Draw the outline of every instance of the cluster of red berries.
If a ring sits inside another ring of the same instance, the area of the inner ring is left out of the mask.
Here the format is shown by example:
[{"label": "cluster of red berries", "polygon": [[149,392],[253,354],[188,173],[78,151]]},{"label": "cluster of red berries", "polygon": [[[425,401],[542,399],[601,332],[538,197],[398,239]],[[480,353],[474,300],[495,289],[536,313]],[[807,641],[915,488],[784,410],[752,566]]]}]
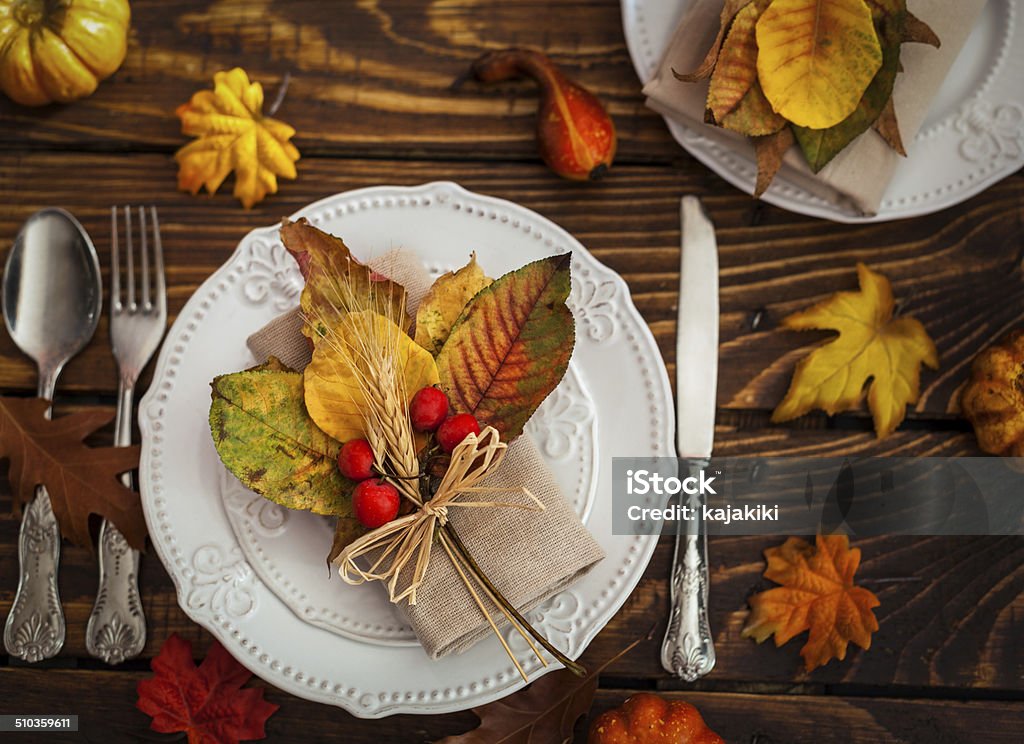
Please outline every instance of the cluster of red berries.
[{"label": "cluster of red berries", "polygon": [[[391,483],[376,477],[373,469],[374,453],[366,439],[356,439],[345,443],[340,449],[337,462],[339,471],[345,477],[358,482],[353,492],[353,510],[356,517],[363,526],[372,529],[382,526],[397,516],[400,504],[399,492]],[[480,434],[479,422],[471,414],[458,414],[449,416],[449,402],[445,393],[435,387],[425,387],[418,391],[410,402],[410,418],[413,428],[420,433],[433,432],[440,449],[449,454],[470,434]]]}]

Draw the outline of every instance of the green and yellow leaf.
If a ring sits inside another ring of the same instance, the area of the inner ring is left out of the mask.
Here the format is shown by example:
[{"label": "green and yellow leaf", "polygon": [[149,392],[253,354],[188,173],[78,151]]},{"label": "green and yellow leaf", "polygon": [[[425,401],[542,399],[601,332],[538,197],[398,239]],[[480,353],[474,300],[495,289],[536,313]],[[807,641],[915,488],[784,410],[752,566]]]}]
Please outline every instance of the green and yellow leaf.
[{"label": "green and yellow leaf", "polygon": [[565,303],[570,290],[570,253],[537,260],[499,278],[477,295],[455,326],[436,359],[442,387],[448,394],[453,410],[474,414],[482,426],[492,425],[507,442],[520,434],[531,415],[561,380],[567,368],[575,340],[575,329],[572,315]]},{"label": "green and yellow leaf", "polygon": [[881,438],[895,430],[905,416],[906,406],[918,401],[921,363],[934,369],[938,368],[938,355],[934,343],[920,322],[912,317],[893,317],[894,303],[891,285],[884,276],[859,263],[857,267],[860,291],[838,292],[821,303],[783,318],[783,327],[797,330],[824,329],[838,331],[838,337],[819,347],[798,363],[788,393],[772,415],[772,421],[787,421],[817,408],[831,414],[856,408],[864,396],[865,386],[877,436]]},{"label": "green and yellow leaf", "polygon": [[212,383],[212,400],[209,417],[214,444],[223,463],[246,487],[285,507],[345,518],[351,518],[350,494],[354,484],[341,476],[337,469],[336,460],[340,444],[316,425],[308,414],[303,399],[303,376],[282,366],[274,359],[267,365],[215,378]]},{"label": "green and yellow leaf", "polygon": [[325,341],[316,343],[310,364],[303,371],[305,402],[311,419],[331,437],[342,442],[365,437],[366,416],[372,414],[365,395],[384,392],[374,388],[372,373],[365,363],[363,355],[369,353],[387,354],[401,374],[405,387],[403,405],[421,388],[437,384],[439,379],[437,366],[432,355],[416,343],[400,328],[387,318],[368,310],[341,315]]},{"label": "green and yellow leaf", "polygon": [[[878,31],[883,57],[882,65],[868,86],[854,111],[841,122],[827,129],[815,129],[793,126],[795,137],[812,171],[818,172],[852,141],[875,123],[889,104],[891,108],[891,97],[898,70],[902,40],[902,28],[905,16],[905,0],[893,0],[891,6],[903,6],[885,12],[877,18]],[[881,9],[882,5],[874,5],[875,9]],[[894,111],[891,120],[895,121]]]},{"label": "green and yellow leaf", "polygon": [[445,274],[438,278],[418,308],[416,316],[415,337],[416,342],[435,355],[439,353],[449,335],[451,329],[475,295],[492,282],[479,266],[474,252],[469,262],[457,271]]},{"label": "green and yellow leaf", "polygon": [[816,129],[834,126],[851,115],[882,64],[882,51],[873,23],[871,10],[864,0],[774,0],[756,23],[756,37],[758,49],[757,70],[762,88],[773,109],[795,125]]}]

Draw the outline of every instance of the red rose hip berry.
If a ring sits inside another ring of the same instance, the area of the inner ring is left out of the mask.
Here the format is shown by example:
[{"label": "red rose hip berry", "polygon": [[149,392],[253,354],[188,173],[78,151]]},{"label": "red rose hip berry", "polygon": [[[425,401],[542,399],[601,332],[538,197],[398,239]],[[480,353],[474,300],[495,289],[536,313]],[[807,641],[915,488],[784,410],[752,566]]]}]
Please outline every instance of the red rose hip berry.
[{"label": "red rose hip berry", "polygon": [[363,481],[373,476],[374,453],[368,442],[363,439],[354,439],[343,444],[339,452],[337,462],[338,468],[342,475],[352,480]]},{"label": "red rose hip berry", "polygon": [[397,489],[389,483],[373,479],[368,479],[360,482],[353,491],[353,511],[358,521],[366,528],[374,529],[394,520],[399,511],[400,499]]},{"label": "red rose hip berry", "polygon": [[480,434],[480,427],[478,422],[472,415],[463,413],[446,419],[438,428],[436,433],[437,441],[445,452],[450,453],[470,434]]},{"label": "red rose hip berry", "polygon": [[446,394],[436,387],[424,387],[417,392],[410,403],[410,416],[412,425],[415,430],[421,432],[435,431],[445,419],[448,413],[449,403]]}]

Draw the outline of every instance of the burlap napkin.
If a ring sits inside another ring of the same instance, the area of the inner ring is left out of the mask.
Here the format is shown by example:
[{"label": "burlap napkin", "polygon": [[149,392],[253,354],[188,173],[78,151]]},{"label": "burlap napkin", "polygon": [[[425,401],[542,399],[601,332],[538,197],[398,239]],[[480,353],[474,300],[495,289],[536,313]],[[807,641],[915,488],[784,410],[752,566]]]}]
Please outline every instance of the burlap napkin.
[{"label": "burlap napkin", "polygon": [[[910,0],[908,8],[933,29],[941,41],[940,49],[914,42],[903,45],[900,58],[905,70],[897,76],[893,98],[902,139],[910,154],[906,167],[913,167],[913,153],[910,147],[926,116],[931,103],[968,36],[986,0]],[[741,135],[703,123],[708,83],[685,83],[675,79],[672,70],[682,73],[696,69],[717,33],[723,0],[694,0],[690,9],[682,18],[654,77],[644,88],[648,106],[725,148],[747,152],[753,162],[753,148]],[[854,141],[817,174],[813,174],[796,147],[788,152],[778,176],[830,202],[868,214],[876,213],[896,169],[905,159],[890,148],[876,132],[869,131]]]},{"label": "burlap napkin", "polygon": [[[547,507],[543,513],[511,508],[479,509],[452,509],[451,522],[486,575],[521,612],[528,611],[577,581],[604,557],[603,551],[564,499],[548,467],[528,437],[522,436],[510,445],[500,471],[481,482],[481,486],[517,488],[524,485]],[[426,580],[418,593],[417,605],[399,604],[427,654],[434,659],[466,650],[493,632],[483,615],[473,601],[446,554],[437,549],[433,553]],[[273,354],[294,369],[303,369],[312,358],[308,342],[301,334],[301,320],[295,310],[279,317],[249,337],[248,346],[260,362]],[[394,250],[368,263],[373,269],[403,284],[407,288],[410,310],[414,312],[432,281],[413,254]],[[503,619],[491,605],[492,617]]]}]

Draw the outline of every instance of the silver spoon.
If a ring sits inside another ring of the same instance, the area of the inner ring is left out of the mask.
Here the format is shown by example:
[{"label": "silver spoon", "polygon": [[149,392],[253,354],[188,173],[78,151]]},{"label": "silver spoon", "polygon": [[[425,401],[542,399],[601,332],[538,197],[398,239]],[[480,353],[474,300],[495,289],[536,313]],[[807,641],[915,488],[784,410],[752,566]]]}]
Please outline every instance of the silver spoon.
[{"label": "silver spoon", "polygon": [[[92,242],[78,221],[63,209],[48,208],[32,214],[19,233],[8,256],[4,272],[2,307],[6,328],[17,346],[36,362],[39,371],[38,396],[52,401],[57,377],[66,362],[87,344],[95,332],[101,312],[102,288],[98,258]],[[9,654],[33,663],[57,655],[65,641],[65,622],[58,594],[57,573],[60,551],[60,534],[45,487],[37,487],[35,496],[24,511],[19,534],[19,584],[4,630],[4,645]]]}]

